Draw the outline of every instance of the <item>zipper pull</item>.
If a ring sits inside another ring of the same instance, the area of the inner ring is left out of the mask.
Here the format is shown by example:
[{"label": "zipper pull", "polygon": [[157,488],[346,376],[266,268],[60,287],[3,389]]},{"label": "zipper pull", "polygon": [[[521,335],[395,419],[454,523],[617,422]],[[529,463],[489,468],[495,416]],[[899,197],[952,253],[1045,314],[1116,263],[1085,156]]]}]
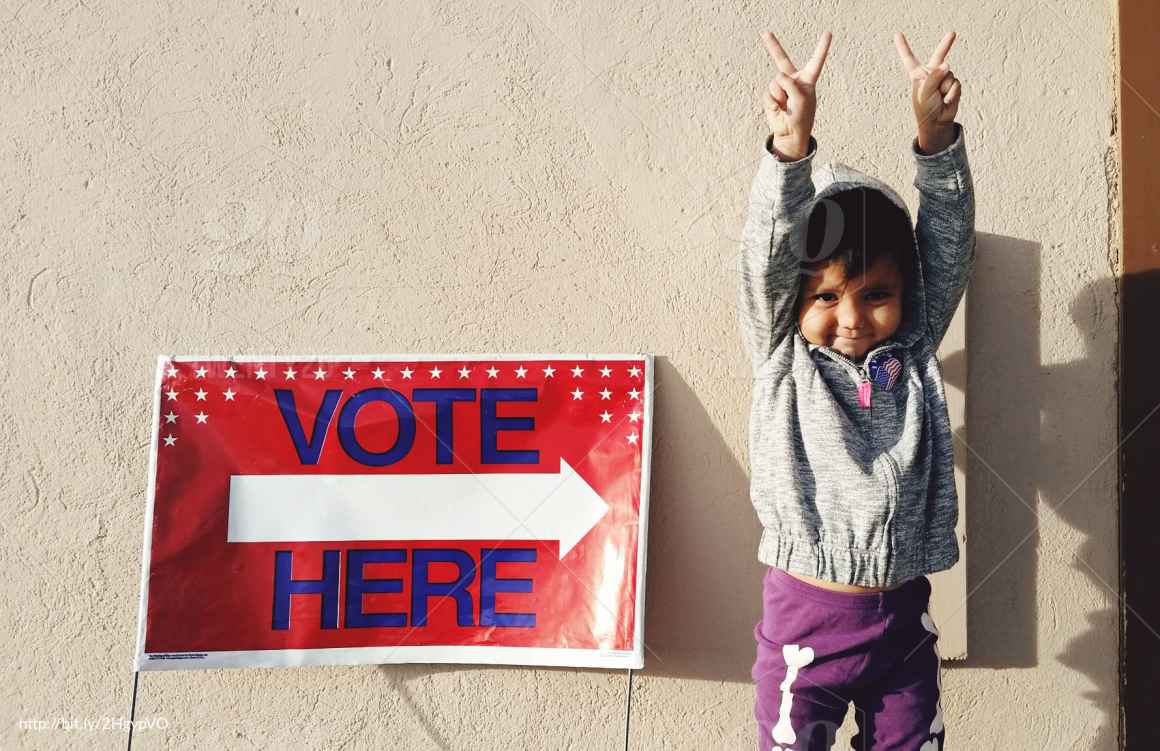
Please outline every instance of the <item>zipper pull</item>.
[{"label": "zipper pull", "polygon": [[863,381],[859,384],[858,389],[859,402],[861,407],[865,408],[871,405],[872,384],[866,376],[863,376]]}]

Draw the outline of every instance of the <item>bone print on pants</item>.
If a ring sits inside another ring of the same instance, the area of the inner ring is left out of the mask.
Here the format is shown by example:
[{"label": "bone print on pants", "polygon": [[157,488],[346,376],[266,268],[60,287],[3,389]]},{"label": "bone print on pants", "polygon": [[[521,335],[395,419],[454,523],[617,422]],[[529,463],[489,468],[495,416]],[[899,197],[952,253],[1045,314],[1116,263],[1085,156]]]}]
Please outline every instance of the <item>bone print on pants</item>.
[{"label": "bone print on pants", "polygon": [[847,593],[821,589],[771,566],[763,579],[763,618],[753,628],[758,650],[752,672],[756,687],[755,714],[759,751],[829,751],[853,701],[858,732],[852,739],[854,751],[908,750],[943,751],[945,732],[941,703],[941,662],[937,649],[938,631],[928,611],[930,584],[925,576],[912,579],[894,590],[876,593]]}]

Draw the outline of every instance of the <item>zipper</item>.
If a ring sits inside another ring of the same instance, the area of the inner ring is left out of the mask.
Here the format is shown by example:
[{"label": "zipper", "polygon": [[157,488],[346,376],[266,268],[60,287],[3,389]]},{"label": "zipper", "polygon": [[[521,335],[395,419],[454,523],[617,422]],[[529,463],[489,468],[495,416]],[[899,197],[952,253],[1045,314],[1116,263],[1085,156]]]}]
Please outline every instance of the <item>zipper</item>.
[{"label": "zipper", "polygon": [[893,457],[887,451],[882,453],[893,480],[893,488],[894,502],[889,504],[889,514],[884,526],[885,543],[890,548],[892,557],[894,545],[893,523],[899,501],[901,497],[901,471]]},{"label": "zipper", "polygon": [[[860,379],[858,388],[859,394],[859,402],[862,407],[870,407],[870,424],[873,431],[873,418],[871,398],[872,384],[868,376],[867,366],[873,357],[882,352],[902,346],[897,342],[889,342],[867,352],[863,359],[864,365],[860,366],[839,352],[822,345],[815,346],[833,360],[845,365],[849,369]],[[901,494],[901,470],[896,461],[888,451],[883,451],[881,455],[884,459],[893,489],[893,502],[889,504],[889,514],[884,525],[885,542],[893,559],[894,537],[893,524]]]},{"label": "zipper", "polygon": [[[872,408],[872,383],[869,378],[865,365],[860,366],[842,354],[820,344],[817,348],[829,357],[848,366],[860,379],[858,386],[859,405],[864,408]],[[900,346],[896,342],[880,346],[866,353],[863,359],[863,363],[869,363],[872,357],[880,352]]]}]

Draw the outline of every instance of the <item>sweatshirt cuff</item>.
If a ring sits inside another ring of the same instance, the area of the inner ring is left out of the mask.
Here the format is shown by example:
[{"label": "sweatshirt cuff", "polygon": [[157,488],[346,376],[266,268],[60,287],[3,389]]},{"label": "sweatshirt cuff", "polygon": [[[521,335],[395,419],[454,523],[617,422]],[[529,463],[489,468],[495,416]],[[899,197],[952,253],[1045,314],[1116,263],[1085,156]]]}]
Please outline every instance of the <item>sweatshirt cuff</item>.
[{"label": "sweatshirt cuff", "polygon": [[766,137],[764,147],[764,151],[774,157],[777,162],[784,164],[795,164],[802,161],[811,159],[816,152],[817,148],[817,142],[813,134],[809,138],[807,152],[805,156],[797,160],[783,160],[778,158],[774,152],[773,146],[774,136],[771,134]]},{"label": "sweatshirt cuff", "polygon": [[958,188],[958,177],[968,171],[964,129],[960,123],[954,121],[955,137],[951,144],[942,150],[931,154],[923,154],[919,152],[917,136],[911,141],[911,151],[916,163],[916,171],[915,186],[921,188],[926,186]]},{"label": "sweatshirt cuff", "polygon": [[809,200],[807,187],[811,182],[812,162],[817,153],[818,145],[814,136],[810,135],[808,153],[800,159],[791,161],[781,161],[772,151],[772,134],[764,142],[760,164],[753,185],[752,200],[763,201],[775,201],[781,213],[791,212]]}]

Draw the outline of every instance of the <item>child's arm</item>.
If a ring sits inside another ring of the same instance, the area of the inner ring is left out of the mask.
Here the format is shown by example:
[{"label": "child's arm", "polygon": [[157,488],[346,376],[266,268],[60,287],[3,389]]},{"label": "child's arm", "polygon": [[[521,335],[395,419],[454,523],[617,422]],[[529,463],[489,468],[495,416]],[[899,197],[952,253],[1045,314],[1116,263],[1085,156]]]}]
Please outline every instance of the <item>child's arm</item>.
[{"label": "child's arm", "polygon": [[813,56],[805,68],[797,70],[773,35],[768,32],[762,35],[766,46],[781,71],[764,93],[765,107],[770,133],[765,142],[759,168],[750,190],[748,211],[741,244],[740,267],[739,326],[755,375],[790,328],[794,319],[800,270],[800,249],[810,203],[815,196],[810,167],[818,145],[811,134],[816,103],[815,84],[828,51],[830,36],[828,32],[823,33]]},{"label": "child's arm", "polygon": [[961,99],[961,83],[950,71],[945,58],[955,38],[954,32],[948,32],[925,67],[919,64],[901,32],[895,35],[895,44],[911,82],[912,102],[919,132],[912,145],[916,166],[915,186],[920,194],[916,233],[922,262],[926,301],[926,315],[932,349],[937,349],[958,306],[974,266],[975,258],[974,201],[973,185],[966,153],[963,129],[954,119]]},{"label": "child's arm", "polygon": [[916,233],[922,261],[926,303],[926,314],[932,350],[937,350],[961,300],[975,264],[974,193],[962,126],[955,122],[953,143],[935,154],[924,155],[916,139],[912,146],[916,164],[915,186],[920,194]]},{"label": "child's arm", "polygon": [[748,213],[743,232],[740,259],[741,276],[739,310],[740,328],[756,374],[779,342],[791,329],[795,315],[800,272],[799,248],[814,190],[811,178],[811,162],[818,146],[811,135],[808,155],[795,161],[782,161],[773,153],[776,148],[771,135],[764,145],[760,165],[750,191]]}]

